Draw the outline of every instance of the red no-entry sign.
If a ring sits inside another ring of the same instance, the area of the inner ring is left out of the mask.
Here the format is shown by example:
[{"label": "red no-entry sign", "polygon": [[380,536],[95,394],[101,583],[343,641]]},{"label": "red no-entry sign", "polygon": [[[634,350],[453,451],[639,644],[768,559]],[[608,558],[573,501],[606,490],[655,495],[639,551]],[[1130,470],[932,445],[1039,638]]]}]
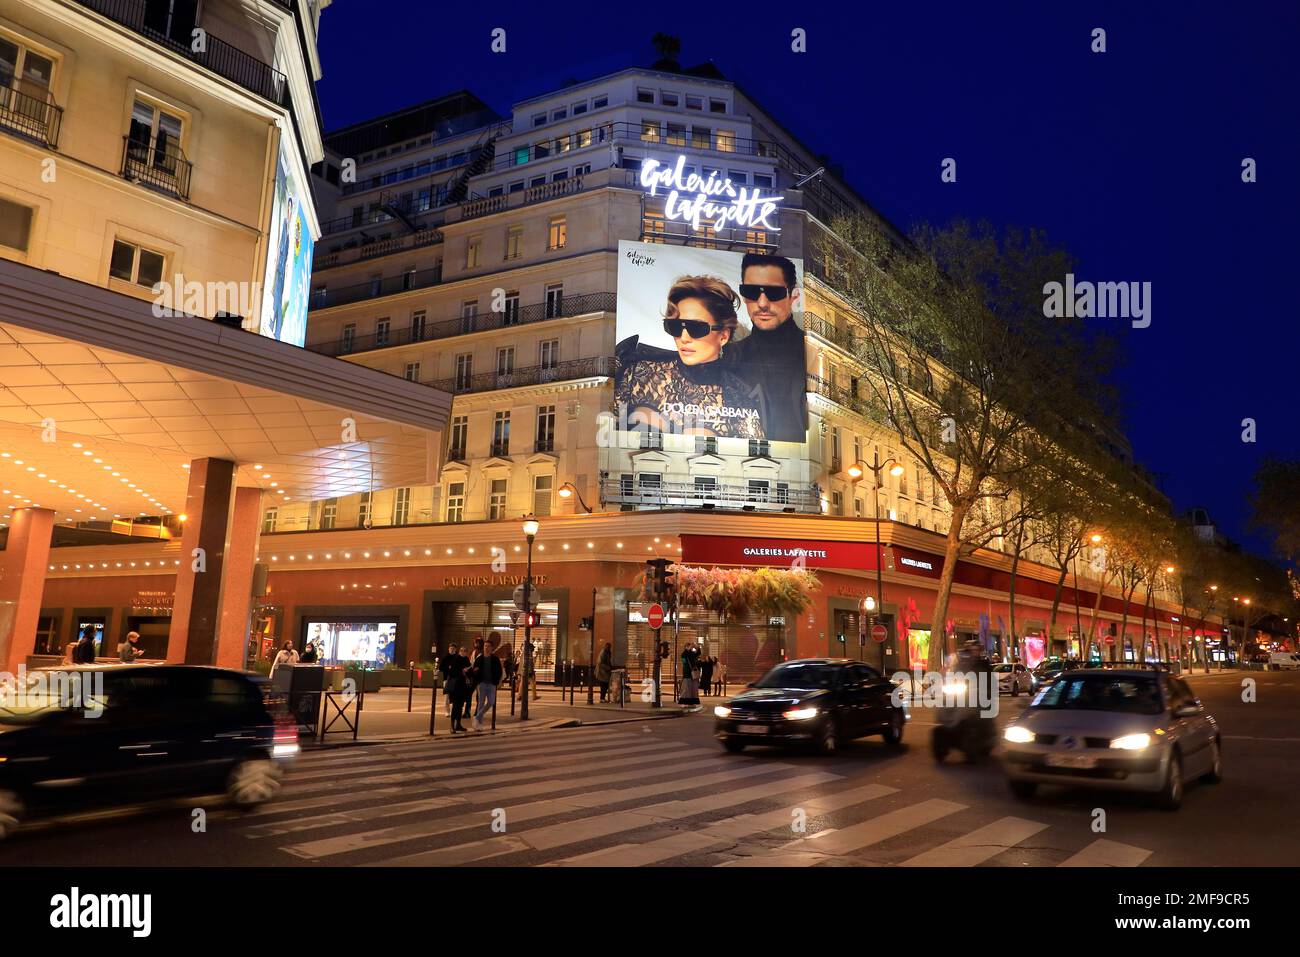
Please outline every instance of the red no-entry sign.
[{"label": "red no-entry sign", "polygon": [[661,628],[664,618],[664,610],[661,604],[655,603],[650,606],[647,615],[647,620],[651,628],[657,630]]},{"label": "red no-entry sign", "polygon": [[878,624],[872,627],[871,633],[873,640],[877,642],[883,642],[887,639],[888,633],[887,629],[883,624]]}]

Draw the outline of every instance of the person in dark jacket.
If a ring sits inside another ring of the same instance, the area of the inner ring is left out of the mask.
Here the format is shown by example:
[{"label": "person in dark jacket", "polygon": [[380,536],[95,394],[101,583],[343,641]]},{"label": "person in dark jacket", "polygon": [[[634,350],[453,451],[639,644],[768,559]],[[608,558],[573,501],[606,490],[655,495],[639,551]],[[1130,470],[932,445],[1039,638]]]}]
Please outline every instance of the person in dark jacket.
[{"label": "person in dark jacket", "polygon": [[473,723],[474,731],[483,731],[484,716],[494,709],[498,687],[504,676],[504,668],[500,659],[497,655],[497,633],[492,634],[483,653],[477,660],[474,669],[478,692],[478,704]]},{"label": "person in dark jacket", "polygon": [[714,659],[710,657],[705,657],[700,660],[699,669],[701,673],[700,688],[701,694],[706,696],[712,694],[712,680],[714,668]]},{"label": "person in dark jacket", "polygon": [[595,678],[600,687],[600,701],[605,702],[608,697],[609,687],[612,674],[612,643],[606,642],[600,654],[595,672]]},{"label": "person in dark jacket", "polygon": [[73,653],[73,662],[80,664],[91,664],[96,660],[95,645],[95,628],[92,624],[84,627]]},{"label": "person in dark jacket", "polygon": [[452,643],[438,666],[443,679],[444,692],[450,704],[453,732],[466,730],[461,724],[461,715],[468,696],[465,689],[467,683],[463,673],[469,666],[469,659],[459,654],[459,646]]}]

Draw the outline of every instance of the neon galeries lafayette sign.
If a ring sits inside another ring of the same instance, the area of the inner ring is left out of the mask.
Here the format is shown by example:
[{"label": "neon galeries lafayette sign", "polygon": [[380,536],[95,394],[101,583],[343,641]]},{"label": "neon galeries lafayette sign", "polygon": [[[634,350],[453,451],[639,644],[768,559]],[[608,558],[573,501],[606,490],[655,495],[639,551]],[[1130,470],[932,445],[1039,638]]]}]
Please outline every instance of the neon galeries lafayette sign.
[{"label": "neon galeries lafayette sign", "polygon": [[706,178],[694,173],[683,175],[687,156],[679,155],[674,166],[668,167],[653,159],[643,160],[639,183],[649,190],[651,196],[657,196],[661,188],[669,191],[665,199],[664,215],[667,219],[687,221],[695,229],[700,229],[702,219],[718,231],[729,226],[777,231],[781,228],[768,220],[778,209],[778,203],[784,196],[764,196],[759,190],[735,185],[728,177],[719,177],[718,172],[713,170]]}]

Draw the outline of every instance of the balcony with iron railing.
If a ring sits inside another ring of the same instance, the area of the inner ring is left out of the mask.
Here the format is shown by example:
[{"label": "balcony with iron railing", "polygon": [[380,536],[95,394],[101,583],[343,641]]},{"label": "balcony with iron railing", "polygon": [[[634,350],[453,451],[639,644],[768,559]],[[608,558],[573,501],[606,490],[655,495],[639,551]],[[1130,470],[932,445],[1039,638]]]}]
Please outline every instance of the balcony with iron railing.
[{"label": "balcony with iron railing", "polygon": [[884,422],[886,417],[874,402],[867,398],[855,394],[850,390],[841,387],[828,380],[823,379],[810,373],[807,377],[808,381],[808,391],[831,401],[850,411],[876,422]]},{"label": "balcony with iron railing", "polygon": [[724,484],[698,485],[689,476],[679,480],[664,480],[657,484],[637,483],[615,477],[605,477],[600,483],[602,502],[627,507],[678,508],[721,508],[751,511],[805,513],[821,513],[820,490],[815,486],[768,487]]},{"label": "balcony with iron railing", "polygon": [[334,267],[381,257],[395,253],[413,250],[441,243],[444,238],[442,232],[436,229],[422,229],[414,233],[371,242],[365,242],[336,251],[318,253],[313,260],[313,274]]},{"label": "balcony with iron railing", "polygon": [[805,311],[803,317],[805,331],[810,332],[834,344],[851,353],[856,349],[857,345],[855,338],[851,331],[835,324],[814,313]]},{"label": "balcony with iron railing", "polygon": [[254,56],[224,41],[205,29],[201,49],[195,49],[196,44],[188,32],[181,38],[174,37],[164,28],[160,29],[156,21],[157,12],[143,0],[74,0],[79,4],[134,32],[184,58],[281,107],[289,107],[290,99],[287,76]]},{"label": "balcony with iron railing", "polygon": [[436,286],[442,282],[442,267],[439,261],[432,267],[422,270],[412,270],[397,276],[372,279],[365,282],[342,287],[318,287],[313,289],[308,304],[309,311],[316,310],[384,297],[403,292]]},{"label": "balcony with iron railing", "polygon": [[430,380],[424,383],[430,387],[453,394],[467,394],[521,387],[592,377],[612,377],[614,362],[613,357],[599,356],[572,360],[551,364],[521,367],[505,373],[492,372]]},{"label": "balcony with iron railing", "polygon": [[308,344],[304,348],[324,355],[337,356],[365,352],[426,341],[438,340],[472,333],[604,312],[613,312],[616,307],[616,295],[612,293],[592,293],[569,296],[506,310],[499,313],[485,313],[414,325],[408,328],[346,339],[334,339]]},{"label": "balcony with iron railing", "polygon": [[185,201],[189,200],[192,165],[177,144],[162,144],[134,139],[130,135],[122,137],[124,144],[122,166],[120,175],[131,181],[161,192],[174,195]]},{"label": "balcony with iron railing", "polygon": [[30,95],[8,86],[0,88],[0,130],[34,141],[51,149],[57,149],[63,110],[46,95],[41,97]]}]

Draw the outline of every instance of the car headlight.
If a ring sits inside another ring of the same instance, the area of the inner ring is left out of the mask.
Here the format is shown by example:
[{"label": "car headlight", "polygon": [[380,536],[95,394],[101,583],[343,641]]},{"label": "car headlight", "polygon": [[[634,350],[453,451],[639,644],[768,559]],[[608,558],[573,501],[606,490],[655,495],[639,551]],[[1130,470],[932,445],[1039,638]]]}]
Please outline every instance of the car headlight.
[{"label": "car headlight", "polygon": [[716,717],[723,718],[730,716],[732,709],[726,706],[720,705],[715,706],[714,712]]},{"label": "car headlight", "polygon": [[1141,750],[1147,748],[1151,742],[1151,736],[1146,733],[1138,733],[1136,734],[1126,735],[1111,740],[1109,747],[1113,749],[1132,750]]},{"label": "car headlight", "polygon": [[965,682],[959,681],[944,683],[941,687],[942,692],[947,695],[960,695],[965,693],[967,689]]},{"label": "car headlight", "polygon": [[784,717],[791,720],[803,720],[815,717],[819,712],[816,707],[807,707],[794,709],[784,712]]},{"label": "car headlight", "polygon": [[1030,743],[1034,741],[1036,736],[1035,733],[1019,725],[1012,725],[1005,730],[1004,735],[1004,739],[1013,743]]}]

